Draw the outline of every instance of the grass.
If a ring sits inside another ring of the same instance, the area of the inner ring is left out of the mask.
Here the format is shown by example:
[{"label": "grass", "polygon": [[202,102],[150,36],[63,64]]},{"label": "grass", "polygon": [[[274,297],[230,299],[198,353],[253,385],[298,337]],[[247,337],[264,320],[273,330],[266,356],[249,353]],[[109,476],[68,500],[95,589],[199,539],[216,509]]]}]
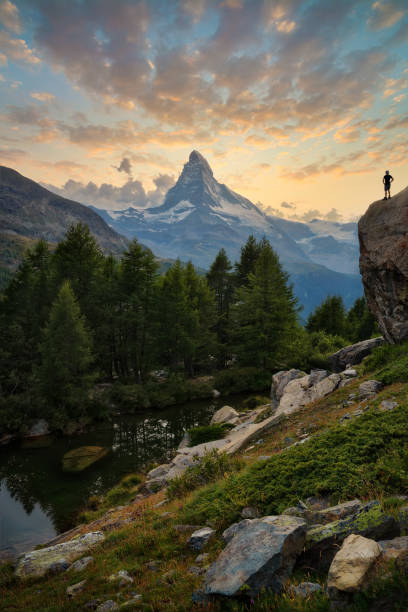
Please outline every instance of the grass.
[{"label": "grass", "polygon": [[368,356],[364,362],[364,372],[375,372],[375,378],[387,385],[398,382],[408,382],[408,342],[394,345],[385,344],[373,350],[370,356]]},{"label": "grass", "polygon": [[[208,564],[216,558],[224,545],[220,537],[221,529],[239,517],[243,505],[254,505],[265,514],[274,513],[313,494],[328,494],[334,504],[356,496],[365,499],[380,499],[386,512],[397,513],[403,502],[396,495],[408,492],[406,451],[408,443],[408,417],[407,384],[397,382],[383,389],[364,415],[340,427],[339,418],[359,408],[358,402],[347,405],[348,395],[357,391],[362,378],[284,419],[277,427],[265,434],[263,442],[247,449],[241,457],[206,455],[202,464],[193,467],[168,487],[166,494],[170,501],[156,510],[153,505],[164,498],[162,492],[109,515],[113,523],[121,516],[129,516],[132,520],[124,527],[108,531],[106,541],[92,553],[96,562],[78,574],[65,574],[25,583],[15,581],[10,564],[0,567],[0,601],[3,610],[32,610],[48,612],[79,610],[92,599],[125,601],[133,591],[143,595],[141,610],[179,612],[203,609],[192,605],[190,594],[201,586],[202,578],[189,572],[197,555],[186,545],[190,532],[178,532],[173,526],[183,523],[202,525],[210,523],[217,529],[217,536],[210,541],[205,550],[209,553]],[[217,612],[233,611],[328,612],[331,604],[323,591],[304,600],[294,597],[287,591],[280,595],[263,593],[253,601],[212,602],[204,609]],[[408,587],[408,575],[393,566],[378,575],[374,584],[347,608],[353,612],[365,612],[376,609],[405,610]],[[130,474],[102,500],[91,500],[87,513],[99,516],[114,505],[128,503],[139,489],[140,476]],[[111,586],[106,577],[125,568],[134,579],[134,583],[123,589]],[[84,592],[71,601],[66,598],[66,587],[87,578]],[[298,570],[290,579],[290,585],[309,580],[324,583],[325,575],[306,576]],[[383,399],[394,399],[400,406],[389,413],[377,410]],[[306,444],[283,450],[305,434],[312,436]],[[377,363],[376,370],[366,370],[367,377],[375,378],[383,364]],[[268,461],[257,461],[258,455],[271,455]],[[149,561],[155,561],[157,570],[150,569]]]},{"label": "grass", "polygon": [[192,447],[204,443],[224,438],[233,425],[226,423],[216,423],[216,424],[200,426],[189,429],[188,432],[190,439],[189,446]]}]

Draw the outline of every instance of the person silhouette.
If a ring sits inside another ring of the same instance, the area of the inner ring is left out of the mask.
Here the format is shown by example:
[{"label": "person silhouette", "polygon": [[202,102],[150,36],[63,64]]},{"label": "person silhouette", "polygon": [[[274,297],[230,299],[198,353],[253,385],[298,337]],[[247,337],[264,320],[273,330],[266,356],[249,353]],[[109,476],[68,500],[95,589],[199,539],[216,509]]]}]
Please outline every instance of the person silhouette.
[{"label": "person silhouette", "polygon": [[[384,200],[389,199],[391,198],[390,191],[391,182],[395,179],[390,175],[389,170],[386,170],[383,179],[384,188],[385,192]],[[387,196],[388,193],[388,198]]]}]

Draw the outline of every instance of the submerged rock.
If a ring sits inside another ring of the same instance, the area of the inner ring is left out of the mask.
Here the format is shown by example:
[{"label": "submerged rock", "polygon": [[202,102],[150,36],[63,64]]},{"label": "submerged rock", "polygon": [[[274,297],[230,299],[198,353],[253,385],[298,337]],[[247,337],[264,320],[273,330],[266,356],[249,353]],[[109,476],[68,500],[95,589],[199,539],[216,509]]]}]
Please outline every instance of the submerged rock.
[{"label": "submerged rock", "polygon": [[88,467],[108,454],[109,450],[108,448],[96,446],[84,446],[67,452],[63,457],[63,471],[73,473],[81,472]]},{"label": "submerged rock", "polygon": [[203,593],[207,596],[219,595],[224,596],[235,596],[243,593],[244,588],[247,595],[254,597],[264,588],[278,592],[282,591],[284,579],[291,573],[297,556],[303,548],[306,528],[303,520],[295,517],[281,516],[269,516],[258,519],[242,521],[240,527],[214,563],[209,567],[204,580]]},{"label": "submerged rock", "polygon": [[72,540],[53,546],[25,553],[19,557],[15,571],[16,575],[23,579],[33,577],[41,577],[48,573],[54,564],[63,562],[70,563],[99,544],[105,539],[105,535],[100,531],[86,533],[77,537]]}]

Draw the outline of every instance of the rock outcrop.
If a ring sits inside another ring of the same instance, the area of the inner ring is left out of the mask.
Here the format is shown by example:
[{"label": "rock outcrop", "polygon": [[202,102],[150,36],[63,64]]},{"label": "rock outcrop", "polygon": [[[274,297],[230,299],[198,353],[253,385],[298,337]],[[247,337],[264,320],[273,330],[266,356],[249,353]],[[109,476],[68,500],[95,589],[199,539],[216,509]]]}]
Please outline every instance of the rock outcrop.
[{"label": "rock outcrop", "polygon": [[396,343],[408,338],[408,187],[389,200],[373,202],[360,220],[358,226],[360,246],[360,271],[362,275],[366,298],[370,309],[376,317],[384,337],[389,343]]},{"label": "rock outcrop", "polygon": [[384,338],[380,335],[379,337],[361,341],[352,345],[347,346],[334,353],[328,357],[329,362],[331,367],[334,372],[341,372],[350,365],[354,365],[360,363],[366,356],[370,354],[373,349],[384,343]]}]

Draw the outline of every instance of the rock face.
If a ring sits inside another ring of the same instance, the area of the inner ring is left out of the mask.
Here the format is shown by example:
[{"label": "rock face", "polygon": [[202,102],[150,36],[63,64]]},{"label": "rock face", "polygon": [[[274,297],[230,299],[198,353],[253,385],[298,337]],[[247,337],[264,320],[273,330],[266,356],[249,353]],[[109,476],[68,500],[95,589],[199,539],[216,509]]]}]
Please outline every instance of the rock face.
[{"label": "rock face", "polygon": [[23,554],[18,560],[15,574],[21,578],[38,577],[43,576],[50,571],[55,564],[61,564],[62,561],[68,564],[95,547],[105,539],[105,535],[99,531],[85,534],[66,542],[49,547]]},{"label": "rock face", "polygon": [[373,349],[384,343],[384,338],[381,336],[376,338],[365,340],[343,348],[328,357],[332,369],[336,372],[342,372],[349,365],[354,365],[360,363],[364,357],[370,354]]},{"label": "rock face", "polygon": [[368,574],[374,563],[380,556],[382,552],[380,545],[375,541],[358,535],[352,534],[345,539],[341,548],[334,558],[329,570],[327,585],[329,597],[334,600],[341,599],[344,594],[357,592],[362,589],[367,579]]},{"label": "rock face", "polygon": [[384,337],[388,342],[393,343],[399,342],[408,338],[408,294],[407,290],[408,274],[408,252],[407,248],[408,232],[408,187],[389,200],[373,202],[360,220],[358,226],[360,246],[360,271],[362,275],[366,298],[370,309],[376,317]]},{"label": "rock face", "polygon": [[286,576],[291,572],[297,556],[303,548],[305,537],[305,521],[297,517],[279,516],[270,516],[259,519],[242,521],[241,526],[235,533],[216,561],[212,564],[205,575],[203,592],[207,595],[233,596],[239,594],[241,589],[245,587],[245,593],[250,596],[255,596],[264,588],[278,592],[282,591],[282,583]]}]

